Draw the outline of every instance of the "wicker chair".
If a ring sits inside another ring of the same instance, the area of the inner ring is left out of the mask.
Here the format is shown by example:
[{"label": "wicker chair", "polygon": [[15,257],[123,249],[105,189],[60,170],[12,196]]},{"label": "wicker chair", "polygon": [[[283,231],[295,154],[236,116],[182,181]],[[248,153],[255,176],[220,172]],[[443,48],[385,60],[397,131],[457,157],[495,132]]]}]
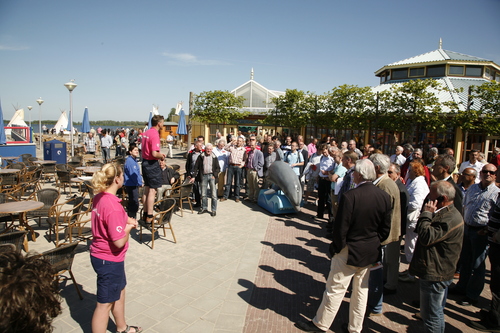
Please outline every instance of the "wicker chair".
[{"label": "wicker chair", "polygon": [[[56,187],[60,187],[59,188],[63,187],[64,188],[64,192],[66,195],[66,187],[70,188],[69,189],[70,194],[71,196],[71,192],[72,188],[71,189],[72,183],[71,178],[73,177],[71,173],[68,171],[56,171],[57,176],[56,181]],[[79,184],[78,182],[78,184],[80,188],[80,192],[81,192],[81,188]]]},{"label": "wicker chair", "polygon": [[41,226],[41,217],[48,217],[51,207],[57,203],[59,199],[60,195],[59,191],[55,189],[46,188],[37,191],[32,194],[28,197],[28,200],[34,200],[39,201],[44,203],[43,207],[37,210],[27,212],[27,217],[32,218],[38,217],[38,225]]},{"label": "wicker chair", "polygon": [[185,182],[185,183],[178,186],[174,187],[170,190],[170,198],[172,198],[176,200],[181,213],[181,218],[183,215],[183,201],[187,201],[191,210],[192,214],[194,213],[192,205],[190,196],[192,191],[193,185],[192,183]]},{"label": "wicker chair", "polygon": [[16,249],[15,245],[11,244],[0,244],[0,254],[3,253],[15,252],[16,250]]},{"label": "wicker chair", "polygon": [[88,240],[92,239],[92,230],[90,225],[91,217],[92,206],[88,205],[87,209],[83,209],[78,213],[74,214],[74,216],[70,217],[71,222],[65,230],[65,241],[68,240],[71,244],[74,238],[78,242],[85,242]]},{"label": "wicker chair", "polygon": [[23,247],[23,243],[27,232],[25,231],[14,231],[12,232],[8,232],[0,235],[0,244],[11,244],[15,246],[15,250],[20,254]]},{"label": "wicker chair", "polygon": [[29,158],[33,157],[32,154],[27,153],[25,154],[21,154],[20,156],[23,163],[27,164],[29,160]]},{"label": "wicker chair", "polygon": [[56,163],[46,163],[42,165],[43,170],[42,175],[43,173],[43,178],[44,180],[48,179],[50,180],[53,176],[55,179],[56,173]]},{"label": "wicker chair", "polygon": [[[60,232],[64,231],[76,218],[75,214],[80,213],[83,207],[84,197],[73,197],[66,201],[66,202],[53,205],[50,209],[48,216],[47,222],[49,225],[49,240],[51,240],[52,232],[56,235],[55,245],[58,246],[59,244],[59,236]],[[68,208],[68,205],[72,205],[72,207]]]},{"label": "wicker chair", "polygon": [[[151,249],[154,249],[155,234],[159,229],[163,229],[163,234],[165,238],[166,234],[165,229],[170,229],[173,237],[173,242],[176,243],[176,238],[171,224],[171,220],[176,202],[176,200],[171,198],[168,198],[158,201],[154,204],[154,210],[153,219],[151,224],[146,224],[144,220],[140,220],[140,241],[142,241],[142,232],[143,228],[147,229],[151,231],[152,237],[152,242]],[[141,210],[141,217],[143,213]]]},{"label": "wicker chair", "polygon": [[47,260],[51,263],[53,269],[54,275],[59,277],[66,272],[69,272],[72,282],[76,289],[79,296],[80,300],[84,300],[80,290],[77,285],[76,280],[72,271],[72,265],[76,250],[79,243],[75,242],[70,244],[61,246],[51,250],[42,253],[41,257]]}]

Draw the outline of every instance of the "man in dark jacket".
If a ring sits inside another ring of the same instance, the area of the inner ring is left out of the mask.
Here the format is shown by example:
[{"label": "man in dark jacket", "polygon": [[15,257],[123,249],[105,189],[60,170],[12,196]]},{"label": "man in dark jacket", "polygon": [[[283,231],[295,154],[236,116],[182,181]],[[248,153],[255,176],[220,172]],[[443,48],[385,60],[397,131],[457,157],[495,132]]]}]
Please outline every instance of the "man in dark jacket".
[{"label": "man in dark jacket", "polygon": [[197,159],[203,152],[203,144],[200,140],[194,143],[194,149],[190,151],[187,156],[185,167],[186,173],[189,178],[195,179],[193,182],[193,188],[192,192],[193,192],[196,203],[193,207],[201,207],[200,183],[200,182],[196,180],[196,177],[194,177],[194,173]]},{"label": "man in dark jacket", "polygon": [[207,143],[205,147],[205,151],[201,153],[196,161],[192,175],[190,178],[191,183],[198,181],[201,185],[202,207],[198,214],[202,214],[208,212],[208,186],[210,186],[211,194],[211,210],[210,214],[212,217],[216,217],[217,201],[217,194],[216,185],[220,171],[220,167],[217,156],[212,153],[213,147],[212,143]]},{"label": "man in dark jacket", "polygon": [[423,212],[420,214],[415,231],[419,235],[409,270],[410,274],[420,278],[420,303],[422,319],[428,332],[444,332],[445,327],[444,314],[444,307],[446,300],[447,288],[453,281],[456,265],[461,251],[464,228],[463,218],[458,210],[454,206],[455,190],[454,185],[442,179],[433,183],[430,188],[429,201],[424,206]]},{"label": "man in dark jacket", "polygon": [[353,291],[351,296],[350,307],[349,331],[361,333],[368,295],[368,283],[371,265],[380,260],[380,245],[389,235],[391,227],[391,203],[389,195],[371,183],[376,179],[375,167],[370,160],[365,159],[356,161],[353,177],[356,187],[344,193],[334,222],[333,233],[333,241],[330,247],[330,251],[333,255],[331,267],[322,301],[314,319],[308,322],[298,322],[295,326],[303,331],[314,332],[326,332],[331,325],[343,300],[347,288],[352,279]]}]

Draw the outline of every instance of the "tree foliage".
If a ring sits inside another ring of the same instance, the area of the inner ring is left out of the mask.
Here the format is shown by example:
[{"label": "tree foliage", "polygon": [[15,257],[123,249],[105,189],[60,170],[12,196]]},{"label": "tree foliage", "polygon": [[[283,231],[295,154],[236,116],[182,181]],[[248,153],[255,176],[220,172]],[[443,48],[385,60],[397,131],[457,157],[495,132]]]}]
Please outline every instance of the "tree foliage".
[{"label": "tree foliage", "polygon": [[471,92],[474,102],[478,101],[479,106],[473,105],[471,109],[475,110],[475,116],[481,118],[482,122],[481,128],[488,134],[493,135],[500,134],[500,83],[493,81],[482,84],[479,86],[472,86]]},{"label": "tree foliage", "polygon": [[342,85],[333,89],[326,93],[323,100],[324,116],[324,123],[333,128],[344,129],[348,129],[352,128],[359,129],[364,129],[368,128],[370,119],[372,119],[376,100],[375,96],[370,87],[360,87],[353,85]]},{"label": "tree foliage", "polygon": [[264,120],[265,123],[274,124],[294,129],[299,129],[306,126],[309,122],[311,113],[314,109],[314,99],[310,94],[300,90],[292,89],[287,89],[284,95],[271,99],[275,106],[274,110],[269,110],[267,117]]},{"label": "tree foliage", "polygon": [[243,111],[241,109],[245,100],[243,96],[236,96],[228,91],[215,90],[213,91],[205,91],[195,96],[193,111],[193,119],[204,123],[227,124],[235,123],[237,120],[242,119],[250,114],[249,112]]}]

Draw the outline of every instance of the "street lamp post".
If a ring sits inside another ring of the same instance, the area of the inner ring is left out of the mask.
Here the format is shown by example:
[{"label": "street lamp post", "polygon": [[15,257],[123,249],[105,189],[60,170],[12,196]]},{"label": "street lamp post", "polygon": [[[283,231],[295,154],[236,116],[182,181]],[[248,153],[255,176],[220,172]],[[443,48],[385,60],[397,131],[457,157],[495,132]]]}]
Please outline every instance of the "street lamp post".
[{"label": "street lamp post", "polygon": [[74,150],[73,133],[73,122],[72,103],[72,92],[77,86],[78,85],[74,83],[74,80],[71,80],[71,81],[64,84],[64,85],[68,90],[70,94],[70,131],[71,151],[71,155],[73,158],[74,154]]},{"label": "street lamp post", "polygon": [[36,101],[39,105],[39,148],[42,153],[42,155],[43,157],[42,141],[41,122],[41,114],[42,114],[41,110],[41,106],[44,101],[44,100],[41,99],[41,97]]},{"label": "street lamp post", "polygon": [[29,111],[30,119],[29,126],[30,130],[29,132],[30,138],[30,142],[32,142],[32,124],[31,111],[33,107],[31,106],[27,106],[27,107]]},{"label": "street lamp post", "polygon": [[33,107],[31,106],[27,106],[28,110],[29,110],[30,118],[30,128],[31,130],[32,122],[31,111]]}]

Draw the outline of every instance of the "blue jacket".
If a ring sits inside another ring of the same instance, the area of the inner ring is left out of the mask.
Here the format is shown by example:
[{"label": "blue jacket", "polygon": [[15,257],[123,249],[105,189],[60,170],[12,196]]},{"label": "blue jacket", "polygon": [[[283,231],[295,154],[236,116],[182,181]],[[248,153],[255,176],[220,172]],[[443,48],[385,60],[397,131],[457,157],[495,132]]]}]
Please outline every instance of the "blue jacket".
[{"label": "blue jacket", "polygon": [[143,184],[142,177],[141,175],[139,166],[137,162],[132,156],[128,156],[125,161],[124,168],[124,185],[127,186],[142,186]]}]

